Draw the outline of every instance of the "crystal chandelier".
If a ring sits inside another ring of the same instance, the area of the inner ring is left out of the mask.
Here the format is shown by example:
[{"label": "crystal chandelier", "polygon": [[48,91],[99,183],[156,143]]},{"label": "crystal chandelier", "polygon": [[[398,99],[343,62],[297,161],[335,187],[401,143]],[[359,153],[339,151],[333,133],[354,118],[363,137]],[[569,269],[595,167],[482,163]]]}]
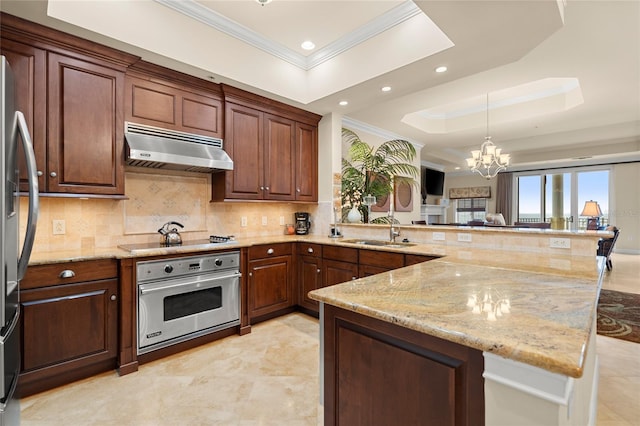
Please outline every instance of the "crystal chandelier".
[{"label": "crystal chandelier", "polygon": [[490,179],[494,177],[501,171],[506,169],[510,161],[510,154],[501,154],[501,149],[496,147],[492,141],[489,132],[489,97],[487,92],[487,107],[486,111],[487,121],[487,135],[479,150],[471,150],[472,157],[466,159],[467,164],[471,171],[477,172],[486,179]]}]

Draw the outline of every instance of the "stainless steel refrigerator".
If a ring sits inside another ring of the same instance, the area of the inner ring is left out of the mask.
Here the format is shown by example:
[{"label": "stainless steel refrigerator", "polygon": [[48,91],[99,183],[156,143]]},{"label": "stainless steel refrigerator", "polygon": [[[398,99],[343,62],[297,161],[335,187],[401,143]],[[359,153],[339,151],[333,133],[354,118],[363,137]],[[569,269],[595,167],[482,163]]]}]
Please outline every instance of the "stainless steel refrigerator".
[{"label": "stainless steel refrigerator", "polygon": [[[14,76],[5,57],[0,55],[0,136],[1,140],[0,157],[0,172],[4,177],[0,202],[2,206],[2,216],[0,232],[0,257],[3,265],[0,271],[2,276],[0,292],[0,388],[1,392],[0,405],[0,426],[12,426],[20,423],[20,406],[15,394],[20,368],[19,291],[19,283],[26,271],[34,240],[38,213],[38,192],[37,173],[33,148],[24,116],[16,108]],[[29,180],[29,209],[23,242],[20,250],[19,205],[19,176],[17,156],[24,152]]]}]

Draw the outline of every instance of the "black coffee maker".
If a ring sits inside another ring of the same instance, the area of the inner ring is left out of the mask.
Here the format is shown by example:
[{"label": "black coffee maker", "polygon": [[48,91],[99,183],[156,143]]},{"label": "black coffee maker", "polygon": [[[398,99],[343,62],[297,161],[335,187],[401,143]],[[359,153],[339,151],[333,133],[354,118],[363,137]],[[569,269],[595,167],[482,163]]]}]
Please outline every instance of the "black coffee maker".
[{"label": "black coffee maker", "polygon": [[309,233],[311,224],[310,217],[309,213],[305,212],[297,212],[294,214],[295,220],[295,233],[298,235],[305,235]]}]

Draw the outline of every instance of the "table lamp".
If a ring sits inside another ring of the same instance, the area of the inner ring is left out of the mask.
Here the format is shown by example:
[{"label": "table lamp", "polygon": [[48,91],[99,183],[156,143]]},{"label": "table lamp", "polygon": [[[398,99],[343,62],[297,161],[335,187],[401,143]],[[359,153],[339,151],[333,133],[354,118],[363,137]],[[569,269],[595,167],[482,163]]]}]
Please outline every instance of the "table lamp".
[{"label": "table lamp", "polygon": [[602,216],[602,212],[597,202],[592,200],[590,200],[585,202],[585,205],[580,215],[588,217],[587,224],[587,230],[597,230],[600,225],[600,217]]}]

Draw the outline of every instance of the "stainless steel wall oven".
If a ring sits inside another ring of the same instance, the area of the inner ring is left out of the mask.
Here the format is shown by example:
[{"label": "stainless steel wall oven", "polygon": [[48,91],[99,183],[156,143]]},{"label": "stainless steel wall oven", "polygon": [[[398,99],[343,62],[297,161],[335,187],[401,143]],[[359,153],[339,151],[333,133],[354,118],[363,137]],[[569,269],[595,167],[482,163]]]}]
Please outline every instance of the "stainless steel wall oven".
[{"label": "stainless steel wall oven", "polygon": [[240,257],[238,251],[224,253],[138,262],[136,267],[137,275],[137,308],[138,328],[137,351],[139,355],[197,337],[240,324]]}]

